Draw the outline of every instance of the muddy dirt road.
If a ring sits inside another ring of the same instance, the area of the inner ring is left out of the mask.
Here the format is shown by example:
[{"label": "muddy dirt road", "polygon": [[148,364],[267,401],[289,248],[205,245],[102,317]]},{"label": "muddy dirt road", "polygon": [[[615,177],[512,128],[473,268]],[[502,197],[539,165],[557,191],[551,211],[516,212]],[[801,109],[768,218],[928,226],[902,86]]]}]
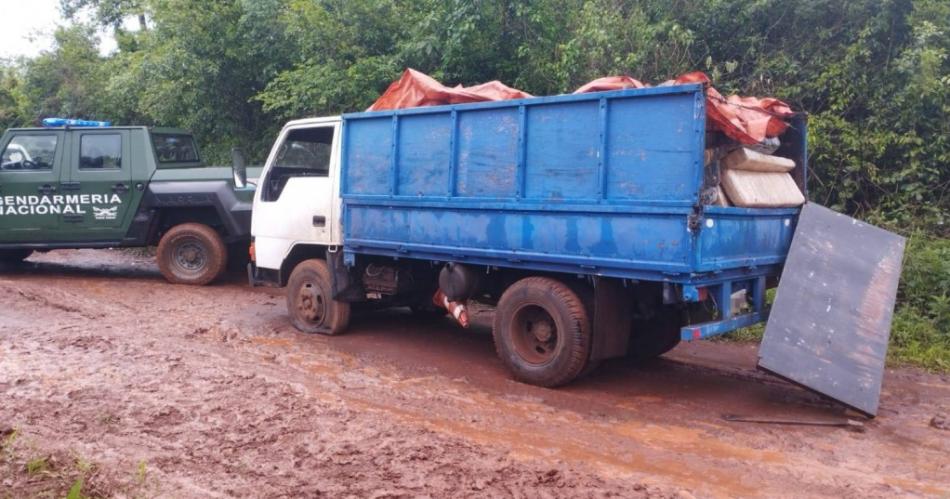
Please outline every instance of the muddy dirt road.
[{"label": "muddy dirt road", "polygon": [[[357,317],[347,335],[331,338],[298,334],[286,321],[281,291],[247,288],[239,274],[216,286],[200,288],[167,285],[150,262],[122,252],[81,250],[34,256],[24,267],[0,269],[0,431],[15,429],[21,451],[93,463],[97,469],[94,493],[175,497],[248,496],[401,497],[405,496],[630,497],[838,496],[842,497],[947,496],[950,492],[950,431],[930,425],[933,417],[950,409],[950,378],[904,368],[886,372],[881,413],[860,432],[840,428],[767,425],[724,421],[725,413],[768,418],[845,419],[842,410],[807,392],[754,371],[755,346],[703,342],[681,346],[663,358],[637,368],[613,361],[582,381],[555,391],[511,382],[494,354],[486,312],[477,316],[473,330],[463,330],[447,319],[421,320],[400,309]],[[36,493],[38,477],[17,471],[22,463],[0,469],[0,497]]]}]

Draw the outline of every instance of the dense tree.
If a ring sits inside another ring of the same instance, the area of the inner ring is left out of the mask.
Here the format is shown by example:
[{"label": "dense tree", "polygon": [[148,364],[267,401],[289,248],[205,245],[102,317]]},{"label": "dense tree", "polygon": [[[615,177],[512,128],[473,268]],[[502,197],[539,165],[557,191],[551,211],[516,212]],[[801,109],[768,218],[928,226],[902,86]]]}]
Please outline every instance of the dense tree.
[{"label": "dense tree", "polygon": [[22,75],[18,90],[20,95],[18,107],[20,114],[18,121],[24,124],[36,125],[41,117],[53,115],[64,115],[86,118],[94,117],[103,111],[105,102],[103,89],[108,80],[105,61],[98,53],[98,42],[92,28],[81,24],[70,27],[60,27],[55,30],[53,48],[24,63]]},{"label": "dense tree", "polygon": [[20,81],[16,68],[12,67],[7,63],[0,62],[0,127],[7,128],[20,125],[19,120],[20,113],[18,109]]},{"label": "dense tree", "polygon": [[81,12],[90,12],[96,23],[106,27],[110,27],[120,32],[123,30],[126,19],[133,17],[137,20],[139,29],[144,31],[148,29],[148,0],[60,0],[60,7],[63,14],[66,18],[76,19]]}]

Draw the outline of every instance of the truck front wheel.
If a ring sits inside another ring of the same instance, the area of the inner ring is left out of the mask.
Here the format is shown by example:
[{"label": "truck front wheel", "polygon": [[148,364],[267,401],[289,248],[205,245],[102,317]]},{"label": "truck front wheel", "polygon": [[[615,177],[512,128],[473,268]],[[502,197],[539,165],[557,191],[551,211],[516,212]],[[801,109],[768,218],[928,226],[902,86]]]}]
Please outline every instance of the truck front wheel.
[{"label": "truck front wheel", "polygon": [[186,223],[170,228],[160,240],[157,251],[157,258],[160,271],[169,282],[179,284],[206,285],[220,276],[227,264],[227,249],[219,234],[212,228],[202,224]]},{"label": "truck front wheel", "polygon": [[288,281],[287,294],[287,308],[293,324],[301,332],[335,335],[343,332],[349,324],[351,308],[349,303],[333,300],[329,270],[325,261],[318,259],[310,259],[302,262],[295,267]]},{"label": "truck front wheel", "polygon": [[493,337],[498,355],[515,378],[526,383],[548,387],[563,385],[573,380],[583,372],[589,358],[592,334],[590,321],[582,300],[566,285],[554,279],[542,277],[529,277],[516,282],[505,291],[498,303],[493,324]]}]

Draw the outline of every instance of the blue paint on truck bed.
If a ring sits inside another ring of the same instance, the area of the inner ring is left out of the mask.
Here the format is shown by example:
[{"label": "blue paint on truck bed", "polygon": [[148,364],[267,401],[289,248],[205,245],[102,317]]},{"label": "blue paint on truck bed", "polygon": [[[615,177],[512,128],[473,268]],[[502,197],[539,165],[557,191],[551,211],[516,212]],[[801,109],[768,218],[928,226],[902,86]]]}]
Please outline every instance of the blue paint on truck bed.
[{"label": "blue paint on truck bed", "polygon": [[[706,132],[705,95],[700,85],[676,86],[344,115],[342,159],[343,236],[345,253],[382,255],[689,284],[717,283],[779,273],[795,228],[798,209],[753,209],[701,206]],[[795,174],[802,188],[805,176],[804,119],[800,119],[785,136],[784,152],[798,162]]]}]

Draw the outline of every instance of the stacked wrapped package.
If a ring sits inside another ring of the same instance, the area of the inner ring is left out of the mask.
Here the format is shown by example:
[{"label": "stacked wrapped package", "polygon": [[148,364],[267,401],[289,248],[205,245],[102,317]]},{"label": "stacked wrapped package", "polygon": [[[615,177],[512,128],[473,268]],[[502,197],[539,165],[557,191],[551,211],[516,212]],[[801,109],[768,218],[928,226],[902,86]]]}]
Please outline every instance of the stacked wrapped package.
[{"label": "stacked wrapped package", "polygon": [[739,148],[724,157],[721,162],[721,186],[733,206],[759,208],[794,207],[802,205],[806,200],[790,174],[796,163],[791,159],[759,153],[747,148]]}]

